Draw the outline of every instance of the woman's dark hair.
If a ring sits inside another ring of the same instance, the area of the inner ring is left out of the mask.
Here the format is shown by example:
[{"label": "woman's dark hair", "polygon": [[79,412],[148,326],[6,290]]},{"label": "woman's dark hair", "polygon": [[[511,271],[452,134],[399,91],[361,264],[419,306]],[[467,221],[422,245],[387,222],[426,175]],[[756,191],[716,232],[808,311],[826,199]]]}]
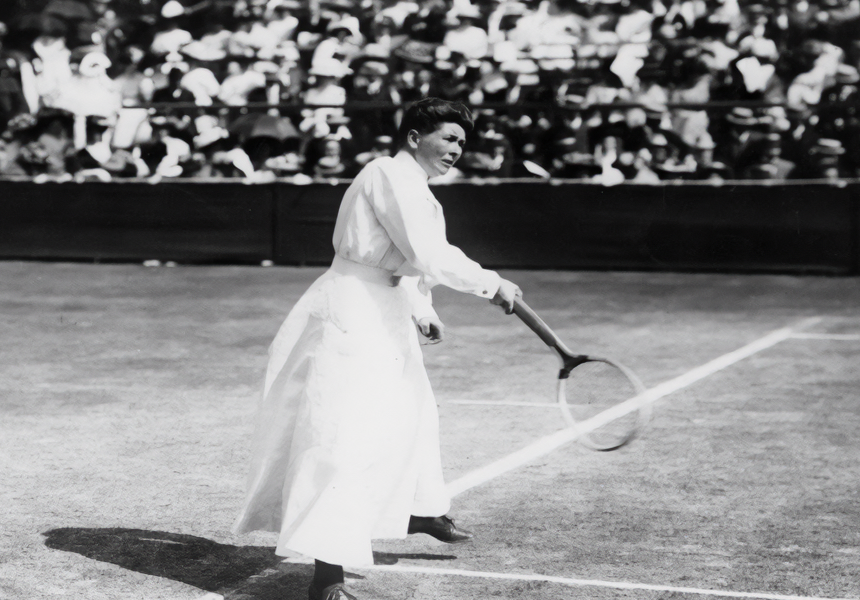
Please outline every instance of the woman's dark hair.
[{"label": "woman's dark hair", "polygon": [[459,124],[468,134],[474,127],[474,119],[469,109],[461,103],[432,97],[428,97],[412,103],[407,109],[404,115],[398,131],[397,142],[398,147],[404,146],[408,133],[413,129],[422,134],[432,133],[441,123],[448,122]]}]

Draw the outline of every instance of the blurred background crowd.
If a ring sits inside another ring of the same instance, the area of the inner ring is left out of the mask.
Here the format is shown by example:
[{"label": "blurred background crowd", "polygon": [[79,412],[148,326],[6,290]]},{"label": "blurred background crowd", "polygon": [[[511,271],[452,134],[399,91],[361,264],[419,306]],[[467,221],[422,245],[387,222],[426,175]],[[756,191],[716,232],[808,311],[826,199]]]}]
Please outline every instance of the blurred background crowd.
[{"label": "blurred background crowd", "polygon": [[767,180],[860,177],[860,0],[312,0],[5,0],[0,7],[0,175],[47,179],[108,180],[121,177],[243,178],[251,182],[290,177],[294,182],[351,177],[372,158],[392,153],[401,106],[426,95],[462,101],[473,107],[477,121],[463,157],[446,179],[519,177],[587,179],[610,185],[627,181],[758,179]]}]

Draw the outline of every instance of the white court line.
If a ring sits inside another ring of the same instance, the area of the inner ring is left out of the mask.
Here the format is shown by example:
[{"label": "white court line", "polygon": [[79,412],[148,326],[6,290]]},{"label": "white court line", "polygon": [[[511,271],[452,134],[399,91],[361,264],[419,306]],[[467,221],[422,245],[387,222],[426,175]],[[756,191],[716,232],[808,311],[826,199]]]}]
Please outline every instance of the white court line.
[{"label": "white court line", "polygon": [[[846,598],[833,598],[780,594],[765,592],[744,592],[641,583],[595,580],[524,573],[507,573],[427,567],[412,565],[374,565],[361,567],[350,567],[350,571],[377,571],[445,576],[456,576],[476,578],[521,581],[534,581],[574,586],[586,586],[619,589],[659,591],[734,598],[745,598],[769,600],[858,600]],[[314,560],[304,557],[287,558],[282,562],[293,564],[313,564]]]},{"label": "white court line", "polygon": [[638,583],[603,581],[531,574],[501,573],[414,566],[386,565],[375,565],[371,567],[356,568],[352,570],[360,571],[365,570],[452,576],[523,581],[535,581],[574,586],[587,586],[620,589],[660,591],[736,598],[747,598],[769,600],[850,600],[846,598],[839,598],[831,599],[816,597],[753,592],[740,592],[725,590],[711,590],[707,589]]},{"label": "white court line", "polygon": [[831,340],[852,341],[856,341],[860,340],[860,334],[838,334],[816,333],[793,333],[790,338],[796,339],[817,340]]},{"label": "white court line", "polygon": [[670,394],[688,386],[759,352],[769,348],[791,337],[797,329],[802,329],[820,321],[821,317],[812,317],[792,326],[779,329],[739,349],[721,356],[682,375],[656,386],[572,427],[564,429],[539,439],[524,448],[448,483],[447,487],[450,494],[454,496],[485,483],[499,476],[517,468],[570,442],[577,438],[629,413],[644,407]]},{"label": "white court line", "polygon": [[516,401],[477,400],[448,400],[443,403],[445,404],[468,405],[501,406],[528,407],[551,408],[558,408],[558,402],[538,402]]}]

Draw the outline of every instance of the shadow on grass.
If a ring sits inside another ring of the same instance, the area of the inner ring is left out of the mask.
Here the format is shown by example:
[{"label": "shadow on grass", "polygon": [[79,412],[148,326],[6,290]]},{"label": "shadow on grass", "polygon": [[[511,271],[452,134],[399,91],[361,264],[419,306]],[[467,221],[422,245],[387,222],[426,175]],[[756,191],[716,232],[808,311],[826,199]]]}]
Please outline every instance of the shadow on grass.
[{"label": "shadow on grass", "polygon": [[[272,547],[226,545],[192,535],[146,530],[118,528],[56,528],[44,533],[46,546],[53,549],[77,553],[91,559],[114,564],[132,571],[167,578],[223,595],[226,600],[304,600],[313,574],[313,566],[309,564],[283,563],[283,558],[276,555]],[[374,563],[385,565],[395,564],[401,559],[452,560],[456,556],[425,554],[402,554],[374,552]],[[348,573],[348,578],[363,579],[360,575]]]}]

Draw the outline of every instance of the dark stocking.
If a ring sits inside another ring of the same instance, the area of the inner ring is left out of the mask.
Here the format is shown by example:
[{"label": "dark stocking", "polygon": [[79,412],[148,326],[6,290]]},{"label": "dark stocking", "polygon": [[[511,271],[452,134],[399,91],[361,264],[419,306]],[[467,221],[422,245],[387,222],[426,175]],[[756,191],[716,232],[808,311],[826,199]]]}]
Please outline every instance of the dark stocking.
[{"label": "dark stocking", "polygon": [[320,591],[331,585],[344,582],[344,572],[342,566],[330,564],[315,559],[315,566],[313,582],[314,587]]}]

